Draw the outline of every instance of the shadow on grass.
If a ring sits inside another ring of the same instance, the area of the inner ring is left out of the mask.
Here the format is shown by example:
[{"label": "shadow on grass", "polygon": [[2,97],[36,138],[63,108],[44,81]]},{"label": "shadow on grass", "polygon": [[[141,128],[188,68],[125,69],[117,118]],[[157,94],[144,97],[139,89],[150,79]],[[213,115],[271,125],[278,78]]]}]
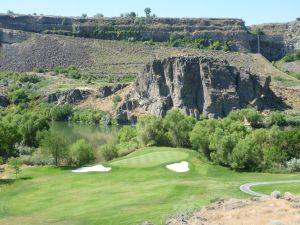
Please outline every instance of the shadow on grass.
[{"label": "shadow on grass", "polygon": [[56,168],[58,168],[62,170],[72,170],[77,168],[78,167],[70,166],[59,166]]},{"label": "shadow on grass", "polygon": [[3,185],[13,184],[16,180],[14,179],[0,179],[0,186]]},{"label": "shadow on grass", "polygon": [[22,180],[31,180],[33,178],[31,177],[22,177],[18,179]]},{"label": "shadow on grass", "polygon": [[13,179],[0,179],[0,186],[3,185],[7,185],[12,184],[17,181],[20,180],[30,180],[33,178],[31,177],[19,177],[21,178]]}]

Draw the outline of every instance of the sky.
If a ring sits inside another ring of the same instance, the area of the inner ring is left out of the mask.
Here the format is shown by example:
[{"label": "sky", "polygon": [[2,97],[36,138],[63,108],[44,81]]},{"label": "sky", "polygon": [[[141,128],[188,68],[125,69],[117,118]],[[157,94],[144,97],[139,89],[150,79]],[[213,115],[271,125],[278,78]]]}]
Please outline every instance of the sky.
[{"label": "sky", "polygon": [[0,13],[6,13],[9,9],[16,13],[33,14],[33,13],[49,15],[68,16],[79,16],[85,13],[90,16],[101,13],[108,17],[118,16],[122,13],[134,11],[140,16],[144,16],[144,8],[150,7],[154,13],[161,17],[203,17],[232,18],[240,18],[244,20],[247,25],[274,22],[285,22],[292,21],[300,17],[300,0],[0,0]]}]

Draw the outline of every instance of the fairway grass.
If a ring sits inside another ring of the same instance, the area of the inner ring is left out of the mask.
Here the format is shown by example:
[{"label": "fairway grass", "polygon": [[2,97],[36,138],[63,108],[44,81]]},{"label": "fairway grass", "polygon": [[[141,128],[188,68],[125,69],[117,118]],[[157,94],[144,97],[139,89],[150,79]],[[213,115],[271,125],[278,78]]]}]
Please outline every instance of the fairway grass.
[{"label": "fairway grass", "polygon": [[299,195],[300,193],[300,183],[291,183],[287,184],[279,184],[263,185],[259,185],[251,187],[251,190],[261,193],[269,195],[274,191],[280,191],[283,195],[285,191],[286,192],[289,192],[293,194]]},{"label": "fairway grass", "polygon": [[[162,224],[167,218],[179,211],[185,211],[191,208],[198,207],[208,204],[212,199],[221,198],[246,198],[251,197],[239,191],[239,186],[247,182],[281,180],[300,179],[299,175],[252,173],[238,173],[223,167],[211,165],[200,159],[199,154],[192,150],[152,147],[139,150],[125,157],[106,164],[112,167],[112,171],[105,173],[92,173],[80,174],[72,173],[70,169],[50,167],[33,167],[24,169],[18,180],[10,183],[0,181],[0,224],[19,225],[38,225],[42,224],[69,225],[131,225],[140,223],[147,220],[157,224]],[[190,171],[186,173],[175,173],[166,169],[165,164],[180,159],[189,162]],[[123,166],[128,164],[128,159],[131,164],[137,164],[135,168]],[[160,154],[164,159],[157,163],[154,159],[158,159]],[[146,167],[141,166],[145,161]],[[295,184],[289,184],[292,188]]]}]

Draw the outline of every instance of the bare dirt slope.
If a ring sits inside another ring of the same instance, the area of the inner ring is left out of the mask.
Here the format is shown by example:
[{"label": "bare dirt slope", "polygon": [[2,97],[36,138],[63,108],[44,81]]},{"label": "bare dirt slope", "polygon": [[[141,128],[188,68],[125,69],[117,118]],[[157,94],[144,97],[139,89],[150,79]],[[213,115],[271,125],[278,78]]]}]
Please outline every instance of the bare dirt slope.
[{"label": "bare dirt slope", "polygon": [[300,204],[300,198],[290,197],[278,199],[272,198],[264,198],[245,200],[239,200],[219,201],[202,209],[189,218],[172,218],[166,225],[255,225],[253,224],[262,225],[293,225],[300,224],[300,214],[299,210]]}]

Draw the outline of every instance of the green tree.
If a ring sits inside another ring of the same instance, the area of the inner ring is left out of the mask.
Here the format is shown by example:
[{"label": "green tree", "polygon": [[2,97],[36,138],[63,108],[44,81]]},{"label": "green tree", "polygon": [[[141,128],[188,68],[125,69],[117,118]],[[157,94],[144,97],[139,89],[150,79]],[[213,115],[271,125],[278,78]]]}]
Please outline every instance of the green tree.
[{"label": "green tree", "polygon": [[101,13],[97,13],[97,14],[93,16],[96,18],[103,18],[105,16]]},{"label": "green tree", "polygon": [[150,115],[143,115],[138,119],[137,128],[137,136],[138,140],[142,146],[157,146],[164,145],[167,143],[167,139],[165,135],[162,118],[156,116]]},{"label": "green tree", "polygon": [[263,160],[263,156],[262,152],[255,142],[251,137],[252,136],[248,136],[244,139],[240,139],[236,146],[234,148],[232,152],[231,165],[232,168],[240,170],[254,171],[259,169],[262,165]]},{"label": "green tree", "polygon": [[137,132],[135,127],[129,126],[123,126],[118,132],[118,141],[121,142],[129,142],[134,138],[137,136]]},{"label": "green tree", "polygon": [[16,179],[18,175],[21,171],[22,162],[17,158],[10,158],[8,162],[9,167],[13,169],[16,176]]},{"label": "green tree", "polygon": [[73,164],[74,164],[77,166],[81,166],[89,163],[96,158],[95,157],[94,151],[92,145],[87,142],[87,141],[83,139],[79,139],[81,140],[78,140],[69,147],[70,148],[70,152],[69,152],[72,163]]},{"label": "green tree", "polygon": [[73,109],[71,105],[65,104],[67,105],[63,105],[53,106],[50,111],[50,116],[52,120],[57,121],[66,121],[70,119],[68,118],[71,118],[73,114]]},{"label": "green tree", "polygon": [[196,122],[197,121],[193,118],[188,116],[183,115],[179,110],[169,110],[163,120],[164,128],[166,131],[166,135],[170,144],[175,147],[190,147],[191,145],[189,138],[189,134],[192,130]]},{"label": "green tree", "polygon": [[211,159],[210,156],[211,151],[209,147],[210,143],[210,138],[213,133],[214,133],[216,128],[218,124],[218,120],[214,119],[207,119],[209,120],[205,120],[197,122],[192,131],[190,134],[190,139],[193,149],[197,150],[201,152],[209,159]]},{"label": "green tree", "polygon": [[59,165],[60,161],[67,158],[68,154],[68,143],[66,139],[60,135],[51,131],[44,131],[40,133],[40,145],[42,149],[43,154],[46,155],[53,157],[54,161],[54,163],[57,167]]},{"label": "green tree", "polygon": [[144,10],[146,17],[149,17],[147,18],[151,17],[151,8],[148,7],[144,9]]},{"label": "green tree", "polygon": [[237,120],[243,122],[249,122],[252,127],[258,127],[261,122],[262,124],[262,116],[260,112],[253,108],[248,108],[244,109],[238,109],[231,112],[227,117],[233,120]]},{"label": "green tree", "polygon": [[102,146],[101,145],[100,152],[101,150],[101,154],[106,161],[108,161],[118,157],[118,150],[115,143],[111,142],[110,142],[106,144]]},{"label": "green tree", "polygon": [[81,17],[86,18],[87,18],[88,15],[85,13],[84,12],[81,16]]}]

